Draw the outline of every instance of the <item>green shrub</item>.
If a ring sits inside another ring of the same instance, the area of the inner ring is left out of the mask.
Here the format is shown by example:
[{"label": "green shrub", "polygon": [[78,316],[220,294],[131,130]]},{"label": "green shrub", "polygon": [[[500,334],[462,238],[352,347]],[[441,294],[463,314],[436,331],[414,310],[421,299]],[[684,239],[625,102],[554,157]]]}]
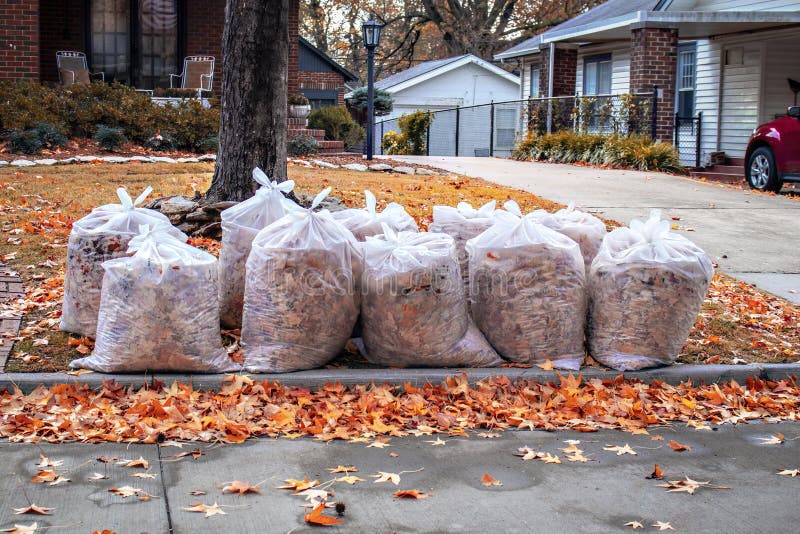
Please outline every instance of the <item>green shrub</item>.
[{"label": "green shrub", "polygon": [[30,154],[28,155],[38,154],[43,147],[44,144],[36,131],[32,129],[26,130],[13,130],[9,137],[9,150],[11,153]]},{"label": "green shrub", "polygon": [[381,143],[382,151],[386,154],[393,154],[397,155],[404,154],[410,154],[411,150],[406,136],[393,130],[390,130],[384,134]]},{"label": "green shrub", "polygon": [[23,130],[31,129],[38,122],[47,122],[64,124],[60,117],[58,99],[53,90],[40,84],[25,80],[16,82],[0,81],[0,131]]},{"label": "green shrub", "polygon": [[625,136],[617,135],[607,136],[574,132],[569,129],[558,133],[538,135],[529,132],[515,147],[512,157],[521,160],[545,160],[563,163],[586,162],[591,164],[633,168],[641,170],[652,170],[672,172],[684,172],[679,160],[679,156],[675,148],[670,144],[652,140],[647,136],[633,135]]},{"label": "green shrub", "polygon": [[34,124],[33,131],[36,133],[43,144],[44,148],[52,149],[65,146],[68,140],[61,126],[51,122],[38,122]]},{"label": "green shrub", "polygon": [[106,151],[112,151],[123,146],[127,141],[123,133],[123,129],[118,127],[114,127],[102,124],[96,126],[96,131],[93,138],[98,144],[99,148]]},{"label": "green shrub", "polygon": [[[395,136],[390,136],[387,145],[384,150],[387,154],[394,155],[408,154],[413,155],[421,155],[425,153],[425,146],[428,128],[433,120],[433,113],[428,111],[417,111],[412,113],[402,115],[398,120],[398,125],[400,128],[401,132]],[[385,133],[382,143],[388,138]]]},{"label": "green shrub", "polygon": [[295,94],[288,97],[288,104],[291,105],[304,106],[309,104],[309,100],[305,95],[299,94]]},{"label": "green shrub", "polygon": [[[378,88],[374,88],[374,112],[375,116],[382,116],[387,115],[393,111],[393,101],[390,93]],[[352,92],[351,96],[346,100],[349,107],[357,111],[366,113],[368,102],[368,88],[365,86],[358,88]]]},{"label": "green shrub", "polygon": [[213,135],[201,140],[196,149],[200,152],[214,152],[218,151],[219,147],[219,135]]},{"label": "green shrub", "polygon": [[204,108],[198,100],[186,100],[175,106],[164,106],[163,112],[169,123],[161,128],[162,132],[168,132],[176,138],[180,147],[195,151],[201,151],[204,143],[210,138],[218,135],[220,124],[220,115],[218,109],[210,108]]},{"label": "green shrub", "polygon": [[364,128],[357,124],[348,111],[344,106],[330,106],[322,108],[316,109],[311,112],[308,117],[309,128],[320,129],[325,130],[326,135],[326,139],[333,140],[343,141],[346,147],[351,147],[356,145],[363,141],[366,135]]},{"label": "green shrub", "polygon": [[311,136],[306,134],[300,134],[289,139],[287,143],[287,154],[294,157],[314,154],[318,152],[319,144],[317,140]]},{"label": "green shrub", "polygon": [[160,131],[145,141],[144,146],[149,149],[157,152],[172,151],[178,148],[178,142],[171,134],[162,134]]}]

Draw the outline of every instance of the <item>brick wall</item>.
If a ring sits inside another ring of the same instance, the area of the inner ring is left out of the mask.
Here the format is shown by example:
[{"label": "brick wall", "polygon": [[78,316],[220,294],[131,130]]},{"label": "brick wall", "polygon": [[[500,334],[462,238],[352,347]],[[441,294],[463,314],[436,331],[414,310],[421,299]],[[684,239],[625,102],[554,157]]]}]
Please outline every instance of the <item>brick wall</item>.
[{"label": "brick wall", "polygon": [[663,91],[663,97],[658,99],[658,117],[656,127],[656,138],[668,142],[672,141],[675,108],[674,104],[676,80],[678,33],[677,29],[667,28],[640,28],[632,30],[632,41],[630,75],[630,87],[632,92],[651,92],[654,85]]},{"label": "brick wall", "polygon": [[345,79],[339,72],[320,72],[300,71],[298,74],[298,89],[333,90],[338,91],[337,98],[338,104],[343,105],[345,91],[344,85]]},{"label": "brick wall", "polygon": [[[225,0],[204,0],[202,1],[186,1],[186,11],[185,26],[186,30],[185,55],[210,55],[216,58],[214,73],[213,90],[218,97],[222,86],[222,40],[225,18]],[[179,71],[184,66],[180,58]]]},{"label": "brick wall", "polygon": [[57,51],[78,51],[87,52],[84,42],[84,19],[82,9],[83,0],[39,0],[40,8],[40,64],[41,82],[58,82],[59,78],[55,56]]},{"label": "brick wall", "polygon": [[298,41],[299,33],[299,0],[289,0],[289,17],[288,21],[289,31],[289,47],[288,70],[288,96],[296,94],[299,88],[299,45]]},{"label": "brick wall", "polygon": [[23,78],[38,80],[40,75],[39,58],[39,0],[0,0],[0,80],[11,80]]},{"label": "brick wall", "polygon": [[[577,63],[577,49],[567,49],[555,48],[555,55],[553,69],[553,96],[571,96],[575,94],[576,75]],[[547,47],[541,50],[540,57],[540,95],[545,98],[549,93],[549,63],[550,49]]]}]

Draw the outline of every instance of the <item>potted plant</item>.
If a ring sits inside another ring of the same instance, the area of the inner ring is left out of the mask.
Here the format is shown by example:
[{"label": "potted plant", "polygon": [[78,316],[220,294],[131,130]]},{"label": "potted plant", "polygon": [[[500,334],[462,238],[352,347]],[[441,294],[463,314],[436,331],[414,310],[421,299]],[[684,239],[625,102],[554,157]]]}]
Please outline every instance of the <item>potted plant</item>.
[{"label": "potted plant", "polygon": [[306,118],[311,110],[311,107],[307,98],[303,95],[299,94],[291,95],[288,100],[290,117],[297,118]]}]

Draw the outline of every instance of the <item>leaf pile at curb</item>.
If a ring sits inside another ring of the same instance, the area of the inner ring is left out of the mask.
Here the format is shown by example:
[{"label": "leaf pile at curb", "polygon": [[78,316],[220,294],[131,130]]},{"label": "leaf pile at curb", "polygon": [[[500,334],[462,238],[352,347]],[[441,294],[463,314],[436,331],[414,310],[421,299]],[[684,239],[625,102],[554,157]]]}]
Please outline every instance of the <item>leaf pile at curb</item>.
[{"label": "leaf pile at curb", "polygon": [[49,388],[41,386],[26,395],[18,389],[0,391],[0,436],[15,442],[45,441],[120,442],[154,443],[162,439],[236,443],[255,436],[283,437],[311,436],[322,441],[382,435],[403,436],[423,427],[453,435],[466,435],[467,430],[520,428],[563,429],[591,432],[603,429],[619,429],[632,432],[654,425],[676,422],[704,421],[711,424],[736,423],[768,418],[772,422],[799,419],[800,391],[796,379],[773,381],[751,378],[744,385],[733,381],[722,384],[694,386],[690,383],[671,385],[658,381],[648,384],[623,378],[582,380],[582,377],[559,375],[559,382],[540,383],[523,380],[513,382],[504,376],[486,379],[471,386],[464,375],[451,377],[438,385],[412,386],[327,384],[319,388],[286,387],[276,382],[257,382],[244,375],[228,375],[218,391],[196,391],[189,385],[177,382],[168,387],[160,384],[135,390],[107,381],[97,390],[79,384],[59,384]]}]

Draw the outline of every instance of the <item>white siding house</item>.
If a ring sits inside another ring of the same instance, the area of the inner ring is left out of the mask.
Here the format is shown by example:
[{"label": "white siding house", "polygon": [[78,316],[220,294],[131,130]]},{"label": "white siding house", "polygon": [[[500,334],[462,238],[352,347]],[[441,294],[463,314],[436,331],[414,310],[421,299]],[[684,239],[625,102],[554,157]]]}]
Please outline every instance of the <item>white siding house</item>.
[{"label": "white siding house", "polygon": [[[700,162],[706,161],[713,152],[724,152],[729,157],[742,159],[753,127],[786,113],[786,107],[794,104],[794,94],[790,91],[787,77],[800,81],[800,0],[610,0],[498,55],[496,59],[517,62],[522,74],[521,97],[528,98],[563,96],[567,93],[547,94],[547,85],[541,84],[537,95],[530,85],[536,70],[542,71],[552,59],[555,48],[568,49],[578,47],[574,95],[631,93],[632,81],[631,57],[634,49],[633,32],[643,28],[670,28],[678,34],[677,69],[673,76],[675,101],[668,111],[697,117],[702,111]],[[685,163],[694,165],[696,150],[691,140],[687,145],[680,146]],[[585,75],[589,71],[596,81],[586,84]],[[592,58],[603,65],[586,67]]]},{"label": "white siding house", "polygon": [[393,113],[381,119],[391,119],[413,111],[422,110],[434,111],[459,107],[470,106],[519,99],[520,81],[519,77],[470,54],[441,60],[427,61],[376,82],[375,86],[390,93],[393,99]]}]

